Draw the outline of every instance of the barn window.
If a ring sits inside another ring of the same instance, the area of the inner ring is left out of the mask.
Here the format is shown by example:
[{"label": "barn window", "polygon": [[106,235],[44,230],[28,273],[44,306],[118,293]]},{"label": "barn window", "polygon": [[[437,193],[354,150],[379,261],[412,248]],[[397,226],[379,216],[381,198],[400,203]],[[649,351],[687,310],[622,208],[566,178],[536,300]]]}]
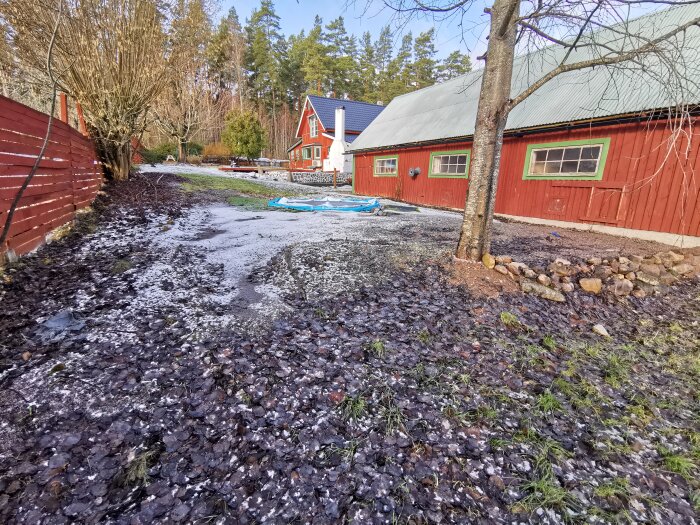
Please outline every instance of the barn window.
[{"label": "barn window", "polygon": [[305,147],[303,148],[302,149],[302,159],[305,160],[310,160],[311,158],[312,150],[311,152],[311,147]]},{"label": "barn window", "polygon": [[396,176],[398,173],[398,156],[384,156],[382,157],[376,157],[374,161],[374,176]]},{"label": "barn window", "polygon": [[311,115],[308,120],[309,124],[310,134],[311,137],[316,137],[318,134],[318,126],[317,119],[315,115]]},{"label": "barn window", "polygon": [[428,176],[436,178],[467,178],[470,156],[470,152],[466,150],[456,150],[452,151],[432,152],[430,159],[430,163]]},{"label": "barn window", "polygon": [[565,142],[557,143],[533,144],[528,146],[523,178],[528,179],[601,180],[609,146],[609,138]]}]

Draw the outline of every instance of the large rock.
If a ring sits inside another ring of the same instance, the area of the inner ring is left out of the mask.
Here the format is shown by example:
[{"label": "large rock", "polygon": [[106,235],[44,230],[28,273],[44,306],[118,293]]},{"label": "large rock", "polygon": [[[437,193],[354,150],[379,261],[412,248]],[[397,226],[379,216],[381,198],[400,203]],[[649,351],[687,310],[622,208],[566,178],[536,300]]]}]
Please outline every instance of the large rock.
[{"label": "large rock", "polygon": [[658,286],[660,282],[659,281],[658,275],[655,276],[640,270],[636,275],[637,280],[652,286]]},{"label": "large rock", "polygon": [[610,290],[617,296],[627,296],[632,292],[634,288],[634,284],[630,280],[626,279],[617,280],[610,286]]},{"label": "large rock", "polygon": [[494,257],[490,254],[489,253],[485,253],[482,257],[482,262],[485,267],[489,269],[493,269],[496,265],[496,261]]},{"label": "large rock", "polygon": [[532,293],[545,299],[557,302],[565,302],[565,297],[563,293],[535,282],[527,279],[523,279],[520,284],[523,291],[527,293]]},{"label": "large rock", "polygon": [[659,280],[660,284],[668,286],[669,285],[674,284],[677,280],[678,282],[678,277],[670,273],[663,273],[659,278]]},{"label": "large rock", "polygon": [[644,263],[639,267],[639,272],[648,275],[656,277],[660,276],[661,272],[661,267],[657,264]]},{"label": "large rock", "polygon": [[670,251],[658,254],[657,254],[661,259],[665,263],[671,263],[674,265],[679,263],[684,260],[684,256],[673,251]]},{"label": "large rock", "polygon": [[670,271],[676,275],[687,275],[692,274],[695,270],[693,265],[687,263],[683,263],[672,267]]},{"label": "large rock", "polygon": [[583,278],[579,280],[579,284],[584,291],[597,294],[601,292],[602,286],[602,280],[598,278]]},{"label": "large rock", "polygon": [[602,259],[598,257],[592,257],[586,260],[589,265],[593,265],[596,266],[602,264]]}]

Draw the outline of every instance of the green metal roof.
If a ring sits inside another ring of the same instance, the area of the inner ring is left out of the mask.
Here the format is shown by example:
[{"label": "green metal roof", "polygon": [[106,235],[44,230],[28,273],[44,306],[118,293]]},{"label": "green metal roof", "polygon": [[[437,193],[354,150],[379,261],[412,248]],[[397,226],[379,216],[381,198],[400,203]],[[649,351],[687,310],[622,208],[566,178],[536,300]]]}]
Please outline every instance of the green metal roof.
[{"label": "green metal roof", "polygon": [[[670,41],[664,48],[672,58],[666,62],[655,55],[648,55],[639,59],[644,65],[624,63],[614,66],[579,70],[561,74],[548,82],[512,110],[508,118],[506,129],[511,130],[558,124],[611,116],[633,114],[655,109],[664,109],[700,103],[700,28],[694,26]],[[449,81],[396,97],[360,135],[351,145],[350,152],[473,136],[482,72],[477,70]],[[628,35],[610,28],[593,34],[594,41],[622,51],[637,48],[644,39],[657,37],[700,16],[700,5],[695,4],[676,7],[641,17],[626,23]],[[560,63],[566,55],[566,48],[554,45],[515,59],[511,93],[515,96]],[[567,63],[577,62],[606,52],[600,47],[579,47],[570,54]],[[673,69],[681,71],[684,78],[679,81]]]}]

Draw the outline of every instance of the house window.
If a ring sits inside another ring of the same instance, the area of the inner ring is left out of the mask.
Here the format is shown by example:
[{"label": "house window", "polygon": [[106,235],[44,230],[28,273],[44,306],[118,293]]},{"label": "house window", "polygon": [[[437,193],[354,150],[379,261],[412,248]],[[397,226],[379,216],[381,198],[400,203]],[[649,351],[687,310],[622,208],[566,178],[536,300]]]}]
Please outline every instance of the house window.
[{"label": "house window", "polygon": [[445,178],[467,178],[470,156],[470,152],[466,150],[432,152],[430,159],[430,167],[428,177]]},{"label": "house window", "polygon": [[554,143],[534,144],[528,145],[526,160],[522,179],[601,180],[609,146],[610,138],[597,139]]},{"label": "house window", "polygon": [[315,115],[313,115],[308,118],[309,123],[310,135],[312,137],[316,137],[318,134],[318,126],[317,119]]},{"label": "house window", "polygon": [[314,159],[320,159],[321,157],[321,146],[314,146],[314,152],[313,150],[314,155]]},{"label": "house window", "polygon": [[311,158],[312,150],[311,152],[311,147],[305,147],[303,148],[302,149],[302,159],[305,160],[310,160]]},{"label": "house window", "polygon": [[398,156],[385,156],[383,157],[376,157],[374,161],[374,176],[396,176],[398,173]]}]

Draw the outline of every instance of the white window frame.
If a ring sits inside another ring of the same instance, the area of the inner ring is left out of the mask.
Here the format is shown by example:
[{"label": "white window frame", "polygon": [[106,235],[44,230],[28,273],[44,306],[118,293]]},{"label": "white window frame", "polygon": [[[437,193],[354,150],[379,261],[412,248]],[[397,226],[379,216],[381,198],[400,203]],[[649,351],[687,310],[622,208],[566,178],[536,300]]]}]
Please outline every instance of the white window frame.
[{"label": "white window frame", "polygon": [[317,115],[312,115],[308,117],[309,129],[310,137],[317,137],[318,135],[318,120],[316,116]]},{"label": "white window frame", "polygon": [[[375,158],[373,164],[373,172],[374,176],[381,177],[391,177],[398,176],[398,155],[389,155]],[[386,165],[390,160],[393,164],[393,170],[389,171]]]},{"label": "white window frame", "polygon": [[[601,138],[553,143],[533,144],[528,146],[526,161],[523,173],[523,180],[602,180],[603,172],[606,162],[610,138]],[[584,148],[598,148],[598,158],[581,158]],[[579,171],[582,162],[595,162],[595,170]],[[555,151],[561,151],[561,159],[550,159],[549,156]],[[550,172],[546,171],[548,165],[558,165],[560,171]],[[568,169],[564,171],[564,163],[576,164],[575,170]],[[568,152],[572,152],[567,156],[572,157],[573,150],[579,150],[576,158],[565,158]],[[537,155],[545,154],[545,160],[536,160]]]},{"label": "white window frame", "polygon": [[311,160],[312,158],[312,147],[310,146],[306,146],[301,148],[302,155],[302,160]]},{"label": "white window frame", "polygon": [[313,159],[316,160],[321,159],[321,146],[313,146]]}]

